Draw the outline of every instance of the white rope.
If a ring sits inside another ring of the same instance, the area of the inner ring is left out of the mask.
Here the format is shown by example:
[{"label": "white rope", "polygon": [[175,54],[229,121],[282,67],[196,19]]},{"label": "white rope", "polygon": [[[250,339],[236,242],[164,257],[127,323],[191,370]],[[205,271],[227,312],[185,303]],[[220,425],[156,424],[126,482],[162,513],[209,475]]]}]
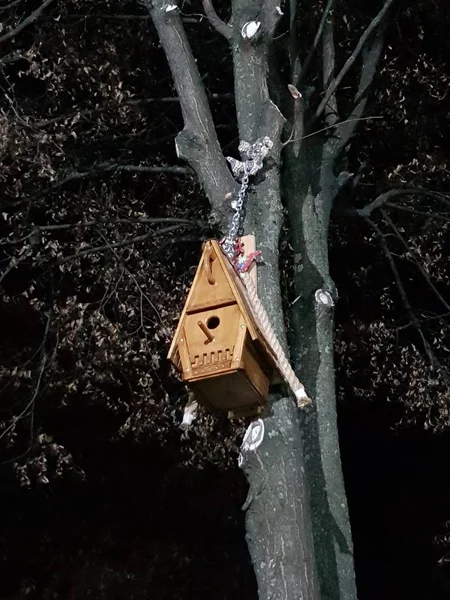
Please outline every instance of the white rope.
[{"label": "white rope", "polygon": [[[234,204],[234,214],[231,220],[228,233],[222,245],[222,249],[233,264],[234,260],[239,229],[243,216],[244,204],[248,189],[249,177],[255,175],[263,166],[263,162],[273,146],[273,142],[266,136],[251,144],[242,140],[238,149],[245,160],[240,161],[231,157],[227,157],[235,179],[241,178],[241,185]],[[274,356],[277,367],[284,379],[289,385],[297,400],[298,407],[302,408],[311,404],[304,387],[295,374],[272,327],[268,316],[257,294],[256,287],[247,272],[238,271],[246,289],[251,310],[259,328],[269,344]]]},{"label": "white rope", "polygon": [[269,317],[261,301],[258,296],[256,288],[251,277],[248,272],[241,272],[240,276],[245,285],[252,312],[258,326],[273,351],[277,367],[283,377],[290,387],[296,398],[298,407],[303,408],[311,404],[311,400],[307,395],[304,387],[297,377],[291,366],[270,322]]}]

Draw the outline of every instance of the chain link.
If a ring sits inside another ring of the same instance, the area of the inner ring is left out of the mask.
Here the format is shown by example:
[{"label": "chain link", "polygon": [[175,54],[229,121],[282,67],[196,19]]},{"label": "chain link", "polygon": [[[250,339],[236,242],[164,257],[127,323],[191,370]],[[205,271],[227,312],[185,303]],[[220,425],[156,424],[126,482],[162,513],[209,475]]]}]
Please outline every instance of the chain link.
[{"label": "chain link", "polygon": [[249,176],[247,172],[245,172],[241,182],[241,186],[238,195],[234,208],[234,214],[231,219],[229,229],[226,237],[222,245],[225,254],[230,258],[234,257],[236,241],[238,236],[239,230],[242,220],[245,200],[246,198],[249,182]]},{"label": "chain link", "polygon": [[239,161],[233,158],[228,158],[232,168],[233,174],[237,177],[242,175],[241,183],[237,198],[234,203],[234,214],[231,219],[227,235],[222,244],[223,251],[230,259],[234,258],[239,231],[241,225],[243,220],[244,206],[249,185],[249,179],[251,175],[255,175],[262,167],[264,158],[266,157],[273,145],[272,141],[267,136],[256,141],[253,145],[243,142],[239,145],[239,150],[247,156],[247,160]]}]

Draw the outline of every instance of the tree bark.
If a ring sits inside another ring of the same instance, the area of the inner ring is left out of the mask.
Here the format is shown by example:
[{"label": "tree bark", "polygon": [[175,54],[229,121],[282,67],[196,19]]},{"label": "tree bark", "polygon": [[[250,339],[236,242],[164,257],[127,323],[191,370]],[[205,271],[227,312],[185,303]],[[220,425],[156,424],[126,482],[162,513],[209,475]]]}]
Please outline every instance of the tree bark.
[{"label": "tree bark", "polygon": [[[316,599],[320,598],[314,563],[314,554],[308,496],[298,411],[292,398],[270,396],[271,414],[265,418],[265,437],[263,442],[244,467],[250,486],[246,518],[247,540],[257,579],[260,600],[289,600],[293,598]],[[265,179],[254,188],[248,208],[248,231],[254,233],[258,242],[258,247],[263,253],[263,263],[258,268],[258,293],[269,315],[274,329],[286,349],[283,314],[279,278],[279,237],[282,220],[282,208],[280,196],[279,157],[279,131],[266,132],[274,140],[278,140],[272,159],[272,167],[265,172]]]},{"label": "tree bark", "polygon": [[174,81],[183,115],[184,128],[176,138],[177,155],[188,162],[195,171],[204,190],[208,197],[217,221],[223,219],[227,214],[225,203],[226,196],[235,189],[236,185],[227,166],[221,150],[205,90],[178,10],[175,5],[165,0],[146,0],[147,6],[165,52]]},{"label": "tree bark", "polygon": [[[244,469],[250,485],[246,518],[247,540],[257,580],[260,600],[318,599],[320,595],[315,566],[310,514],[298,410],[291,398],[272,396],[269,400],[272,414],[265,418],[265,438],[261,445],[250,457]],[[258,268],[258,293],[269,315],[273,326],[282,344],[287,348],[279,278],[279,238],[283,215],[280,191],[280,166],[281,136],[285,120],[270,98],[267,84],[269,48],[279,15],[276,2],[266,1],[258,4],[257,9],[244,0],[234,0],[233,8],[234,35],[232,39],[236,105],[240,139],[251,142],[266,135],[275,143],[261,181],[253,186],[247,205],[246,231],[255,234],[258,248],[262,251],[263,263]],[[256,43],[250,43],[241,36],[243,25],[252,20],[261,22],[260,36]]]},{"label": "tree bark", "polygon": [[322,600],[357,599],[353,561],[353,546],[340,458],[337,424],[333,349],[335,287],[329,275],[328,252],[328,228],[332,204],[339,188],[338,182],[333,172],[332,147],[316,137],[313,143],[304,144],[300,156],[296,157],[293,151],[285,152],[284,191],[290,219],[295,263],[294,285],[296,297],[292,317],[294,335],[291,342],[296,370],[300,373],[306,388],[314,400],[312,409],[304,414],[301,426],[305,451],[305,463],[310,492],[310,501],[316,561]]}]

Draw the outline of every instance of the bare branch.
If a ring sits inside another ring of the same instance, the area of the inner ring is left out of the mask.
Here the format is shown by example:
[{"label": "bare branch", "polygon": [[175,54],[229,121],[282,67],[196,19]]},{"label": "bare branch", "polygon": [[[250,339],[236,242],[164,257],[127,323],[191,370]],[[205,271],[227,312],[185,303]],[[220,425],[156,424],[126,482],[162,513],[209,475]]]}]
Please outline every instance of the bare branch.
[{"label": "bare branch", "polygon": [[133,225],[153,225],[171,223],[177,223],[183,225],[195,226],[204,229],[208,227],[208,223],[204,221],[184,219],[180,218],[141,218],[137,219],[129,218],[120,218],[116,219],[106,218],[88,221],[81,221],[73,223],[69,223],[46,225],[41,225],[33,227],[29,233],[21,238],[1,240],[0,245],[16,245],[38,236],[42,233],[56,231],[93,227],[100,225],[124,224]]},{"label": "bare branch", "polygon": [[124,165],[108,162],[95,164],[90,170],[81,172],[75,171],[62,179],[53,183],[53,184],[44,190],[31,197],[34,199],[58,189],[68,183],[85,179],[89,177],[93,177],[99,174],[112,171],[116,173],[121,172],[152,173],[168,173],[176,175],[185,176],[193,173],[188,167],[174,166],[160,166],[138,165]]},{"label": "bare branch", "polygon": [[[323,44],[322,58],[323,70],[323,83],[324,89],[327,89],[334,77],[335,69],[335,55],[334,32],[334,24],[332,16],[329,16],[326,20],[324,25],[322,42]],[[324,108],[326,125],[330,127],[336,124],[338,117],[338,109],[336,95],[334,92],[330,97],[327,104]]]},{"label": "bare branch", "polygon": [[[51,321],[52,312],[49,310],[43,339],[41,345],[41,357],[36,384],[36,385],[30,400],[18,416],[14,416],[12,419],[12,423],[1,433],[0,440],[16,427],[16,425],[21,419],[25,417],[28,411],[34,409],[34,405],[40,391],[42,379],[49,358],[47,351],[47,342],[49,334]],[[31,438],[33,434],[33,427],[31,426]]]},{"label": "bare branch", "polygon": [[226,194],[235,189],[236,184],[229,170],[221,150],[204,87],[200,74],[182,23],[179,11],[164,0],[155,0],[147,4],[169,64],[180,101],[184,123],[184,130],[175,138],[178,157],[186,160],[196,172],[214,210],[223,214]]},{"label": "bare branch", "polygon": [[[126,20],[135,21],[146,21],[150,19],[150,15],[136,14],[121,14],[99,13],[81,13],[74,15],[67,15],[67,18],[71,20],[76,20],[80,21],[90,19]],[[196,15],[199,17],[197,18],[193,16],[191,17],[182,16],[182,23],[193,24],[200,24],[203,20],[203,15]]]},{"label": "bare branch", "polygon": [[8,4],[4,6],[0,7],[0,12],[7,10],[15,6],[21,2],[23,0],[14,0]]},{"label": "bare branch", "polygon": [[446,310],[450,312],[450,306],[443,297],[438,290],[431,280],[430,277],[423,267],[420,261],[412,250],[404,237],[387,214],[382,208],[381,213],[385,221],[387,222],[398,239],[401,242],[407,253],[414,263],[426,281],[430,288]]},{"label": "bare branch", "polygon": [[77,19],[82,20],[88,19],[93,19],[126,20],[147,20],[150,18],[149,15],[141,14],[121,14],[99,13],[90,13],[80,13],[73,15],[68,15],[68,19]]},{"label": "bare branch", "polygon": [[112,170],[116,172],[125,172],[148,173],[167,173],[179,175],[191,175],[192,173],[191,169],[187,167],[165,165],[165,166],[134,165],[128,165],[114,164],[109,167],[106,167],[107,170]]},{"label": "bare branch", "polygon": [[124,247],[140,243],[145,241],[152,237],[156,237],[167,234],[180,229],[184,226],[181,225],[173,225],[173,226],[154,231],[150,231],[144,234],[130,238],[127,238],[121,242],[109,243],[100,246],[88,248],[79,251],[72,255],[64,257],[58,261],[58,264],[62,264],[91,254]]},{"label": "bare branch", "polygon": [[387,0],[379,12],[366,29],[360,38],[354,50],[343,66],[341,70],[335,78],[330,83],[326,91],[323,99],[317,108],[309,124],[308,124],[310,128],[322,114],[330,98],[336,91],[345,76],[361,53],[369,37],[380,24],[392,4],[395,0]]},{"label": "bare branch", "polygon": [[0,283],[1,285],[3,281],[11,271],[17,267],[20,263],[27,259],[29,255],[29,251],[26,250],[17,258],[14,256],[11,258],[9,263],[5,270],[0,276]]},{"label": "bare branch", "polygon": [[[337,128],[350,121],[345,119],[345,121],[339,122],[333,125],[325,127],[321,129],[315,131],[309,134],[302,136],[301,140],[303,140],[317,135],[325,131],[332,129]],[[383,116],[373,116],[371,117],[363,117],[355,120],[359,121],[363,121],[379,119],[383,119]],[[286,145],[290,143],[295,143],[298,139],[292,137],[288,140],[282,145]]]},{"label": "bare branch", "polygon": [[6,56],[0,59],[0,65],[3,65],[10,64],[19,60],[24,59],[26,60],[26,57],[19,53],[15,53],[7,55]]},{"label": "bare branch", "polygon": [[367,102],[369,90],[374,78],[384,42],[384,29],[383,24],[379,27],[372,45],[370,49],[363,49],[363,61],[358,89],[354,101],[354,106],[347,121],[348,125],[339,130],[339,141],[335,150],[337,156],[343,150],[350,139],[353,135],[359,120],[364,112]]},{"label": "bare branch", "polygon": [[323,12],[320,23],[313,42],[303,66],[300,70],[297,81],[296,85],[299,86],[307,73],[313,57],[316,51],[323,32],[324,26],[330,12],[333,8],[336,0],[329,0]]},{"label": "bare branch", "polygon": [[438,213],[432,213],[415,209],[408,207],[404,207],[399,205],[395,203],[385,202],[384,206],[391,208],[395,210],[406,212],[420,216],[423,216],[428,218],[450,222],[450,217],[445,216]]},{"label": "bare branch", "polygon": [[283,147],[290,143],[293,143],[293,152],[294,156],[298,157],[300,152],[301,143],[304,138],[303,134],[304,130],[304,101],[302,96],[295,86],[289,84],[288,88],[294,100],[293,123],[291,133],[289,139],[283,143]]},{"label": "bare branch", "polygon": [[25,28],[36,20],[41,14],[54,0],[45,0],[42,5],[41,5],[26,18],[16,27],[0,37],[0,44],[12,39],[16,36]]},{"label": "bare branch", "polygon": [[365,217],[370,216],[373,211],[382,206],[389,200],[394,197],[404,195],[420,195],[446,202],[450,202],[444,195],[438,192],[431,191],[418,188],[396,188],[387,191],[376,198],[376,199],[366,206],[355,211],[358,216]]},{"label": "bare branch", "polygon": [[378,226],[367,216],[364,217],[366,221],[376,234],[380,242],[381,247],[385,256],[389,263],[399,293],[403,304],[406,310],[411,323],[419,334],[422,340],[423,345],[429,361],[433,368],[438,368],[440,364],[422,330],[420,323],[413,310],[393,257],[386,241],[385,236]]},{"label": "bare branch", "polygon": [[[49,119],[34,122],[33,127],[43,128],[63,120],[69,119],[77,117],[80,118],[89,117],[95,114],[98,114],[112,108],[107,105],[103,105],[92,109],[82,110],[77,110],[63,115],[59,115]],[[124,104],[128,106],[138,106],[142,104],[163,103],[179,103],[180,99],[177,95],[176,97],[148,98],[135,98],[124,101]],[[219,94],[209,94],[208,99],[221,101],[235,98],[234,95],[230,93]]]},{"label": "bare branch", "polygon": [[205,14],[209,22],[214,29],[228,40],[231,39],[233,32],[233,28],[222,20],[217,14],[215,10],[213,5],[212,0],[203,0],[203,6]]}]

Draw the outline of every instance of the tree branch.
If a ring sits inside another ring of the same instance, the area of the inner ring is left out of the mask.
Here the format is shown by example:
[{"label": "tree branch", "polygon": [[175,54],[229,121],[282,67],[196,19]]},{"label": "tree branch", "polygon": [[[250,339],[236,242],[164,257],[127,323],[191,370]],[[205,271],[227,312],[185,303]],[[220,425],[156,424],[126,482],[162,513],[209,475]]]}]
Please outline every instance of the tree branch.
[{"label": "tree branch", "polygon": [[389,263],[400,297],[409,317],[411,323],[419,334],[421,338],[427,356],[430,363],[433,368],[438,368],[440,364],[422,330],[420,323],[413,310],[399,273],[391,252],[386,241],[385,236],[378,226],[367,216],[363,217],[376,234],[380,242],[381,247],[385,256]]},{"label": "tree branch", "polygon": [[321,116],[331,97],[336,91],[345,76],[362,51],[369,37],[380,24],[392,4],[395,0],[387,0],[379,12],[366,29],[360,38],[354,50],[343,66],[341,70],[335,78],[330,83],[326,91],[323,99],[317,108],[308,126],[311,127],[317,120]]},{"label": "tree branch", "polygon": [[149,238],[156,237],[176,231],[182,228],[182,225],[175,225],[170,227],[165,228],[155,231],[150,231],[144,234],[130,238],[128,238],[120,242],[111,243],[107,243],[101,246],[87,248],[79,251],[72,255],[64,257],[58,261],[58,264],[63,264],[72,260],[86,256],[91,254],[124,247],[142,242],[148,240]]},{"label": "tree branch", "polygon": [[41,6],[34,11],[26,18],[15,28],[7,32],[7,33],[0,37],[0,44],[5,42],[13,38],[19,34],[22,30],[33,22],[38,18],[48,5],[52,3],[55,0],[45,0]]},{"label": "tree branch", "polygon": [[289,84],[288,88],[293,98],[294,102],[293,120],[291,133],[289,139],[283,143],[283,147],[290,143],[293,143],[293,152],[294,156],[298,157],[300,152],[301,144],[304,138],[303,134],[304,130],[304,100],[301,94],[295,86]]},{"label": "tree branch", "polygon": [[212,0],[203,0],[203,6],[205,14],[209,22],[214,29],[223,36],[230,41],[233,33],[233,28],[222,20],[217,14],[215,10],[213,5]]},{"label": "tree branch", "polygon": [[[335,69],[335,55],[334,32],[334,24],[332,16],[329,16],[325,21],[323,31],[322,45],[323,83],[324,89],[327,89],[334,77]],[[330,97],[324,109],[325,117],[325,122],[329,128],[335,125],[338,119],[338,108],[337,104],[336,93],[333,93]]]},{"label": "tree branch", "polygon": [[297,79],[296,86],[299,87],[307,73],[313,57],[316,51],[323,32],[324,26],[330,12],[333,8],[336,0],[329,0],[323,12],[320,23],[313,42],[303,66],[300,70],[299,75]]},{"label": "tree branch", "polygon": [[186,225],[195,226],[204,229],[209,226],[207,222],[178,218],[141,218],[137,219],[129,218],[119,218],[117,219],[103,218],[102,219],[87,221],[81,221],[74,223],[68,223],[36,226],[32,228],[31,232],[21,238],[1,240],[0,245],[16,245],[24,242],[31,238],[38,236],[42,233],[48,232],[91,227],[101,225],[121,224],[136,225],[148,224],[153,225],[169,223],[177,223],[181,225]]},{"label": "tree branch", "polygon": [[29,255],[29,251],[26,250],[17,258],[14,256],[11,258],[9,263],[5,270],[0,276],[0,283],[1,285],[3,281],[12,270],[22,262],[27,259]]},{"label": "tree branch", "polygon": [[392,230],[395,234],[398,240],[399,240],[427,283],[437,298],[446,310],[450,312],[450,306],[443,297],[431,280],[430,277],[423,267],[420,261],[412,250],[404,237],[384,210],[381,208],[381,213],[384,219],[389,225]]},{"label": "tree branch", "polygon": [[10,64],[19,60],[23,59],[27,60],[27,58],[23,55],[19,53],[12,53],[0,59],[0,65],[3,65]]},{"label": "tree branch", "polygon": [[236,185],[222,153],[202,80],[185,32],[178,9],[174,9],[164,0],[156,0],[146,3],[157,31],[170,67],[181,106],[185,129],[175,138],[178,157],[186,160],[196,172],[214,210],[220,213],[225,213],[225,195],[235,189]]},{"label": "tree branch", "polygon": [[[109,106],[105,105],[91,109],[83,110],[76,110],[70,113],[53,117],[49,119],[38,121],[32,124],[34,127],[43,128],[63,120],[73,118],[78,116],[79,118],[88,117],[108,110]],[[125,105],[130,106],[137,106],[142,104],[163,103],[178,103],[181,101],[177,95],[173,97],[147,98],[130,99],[124,102]],[[224,100],[233,99],[234,95],[230,93],[216,94],[209,94],[207,99],[220,101]]]},{"label": "tree branch", "polygon": [[450,217],[436,213],[431,213],[424,211],[419,210],[408,207],[404,207],[399,205],[395,203],[385,202],[384,206],[391,208],[395,210],[406,212],[420,216],[423,216],[428,218],[450,222]]},{"label": "tree branch", "polygon": [[[48,314],[44,335],[41,345],[41,358],[35,388],[30,400],[18,416],[12,417],[12,423],[0,434],[0,440],[16,427],[16,425],[21,419],[25,417],[27,412],[31,409],[33,412],[34,405],[40,391],[42,379],[48,360],[47,344],[50,328],[52,314],[51,309]],[[33,434],[33,427],[31,427],[31,437]]]},{"label": "tree branch", "polygon": [[450,202],[443,194],[418,188],[396,188],[387,191],[379,196],[369,204],[361,209],[358,209],[354,212],[359,216],[364,218],[370,216],[374,210],[381,207],[390,199],[397,196],[415,194],[424,196],[446,202]]},{"label": "tree branch", "polygon": [[94,164],[91,170],[80,172],[76,171],[68,175],[62,179],[53,183],[53,184],[41,192],[36,193],[31,199],[35,199],[60,188],[69,182],[78,181],[109,171],[120,172],[153,173],[167,173],[184,176],[192,174],[189,168],[178,166],[159,166],[137,165],[124,165],[108,162]]},{"label": "tree branch", "polygon": [[21,2],[23,0],[14,0],[8,4],[1,7],[0,8],[0,12],[7,10],[15,6]]},{"label": "tree branch", "polygon": [[339,130],[339,141],[335,150],[337,156],[345,147],[353,135],[359,120],[364,112],[367,102],[369,90],[374,78],[383,46],[384,38],[384,31],[385,27],[381,24],[370,49],[363,49],[363,61],[358,89],[354,99],[354,106],[347,120],[347,125]]}]

